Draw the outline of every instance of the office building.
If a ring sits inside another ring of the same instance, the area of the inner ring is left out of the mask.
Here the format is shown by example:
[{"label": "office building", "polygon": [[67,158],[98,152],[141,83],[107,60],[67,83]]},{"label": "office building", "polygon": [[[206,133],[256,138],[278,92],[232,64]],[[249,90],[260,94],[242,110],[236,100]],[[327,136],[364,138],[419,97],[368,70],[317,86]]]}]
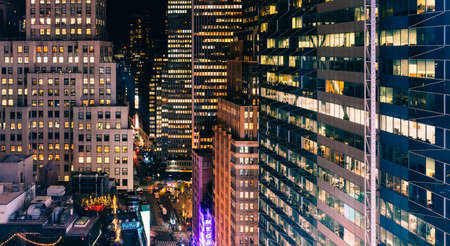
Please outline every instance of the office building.
[{"label": "office building", "polygon": [[[213,179],[213,153],[211,149],[197,149],[192,152],[193,154],[192,158],[193,162],[192,177],[192,223],[193,239],[195,243],[194,245],[201,245],[200,242],[202,230],[202,214],[206,211],[212,212],[213,208],[213,199],[212,195]],[[212,239],[214,239],[214,234],[212,234]]]},{"label": "office building", "polygon": [[[150,127],[149,137],[156,142],[155,138],[161,138],[162,132],[162,125],[163,103],[162,99],[163,95],[163,86],[166,66],[168,61],[167,56],[165,49],[155,48],[154,56],[152,66],[152,71],[151,78],[149,84],[149,96],[149,129]],[[165,46],[165,41],[164,43],[160,46]],[[156,50],[160,50],[157,53]]]},{"label": "office building", "polygon": [[129,36],[129,43],[127,49],[127,60],[129,63],[129,71],[134,81],[134,98],[130,103],[132,106],[131,115],[138,115],[139,125],[143,130],[143,131],[151,135],[150,130],[154,134],[155,122],[150,122],[150,118],[155,118],[155,115],[151,116],[151,112],[156,112],[155,107],[156,107],[155,100],[151,105],[149,100],[151,91],[154,93],[155,85],[150,82],[152,71],[152,61],[153,57],[151,53],[152,42],[150,35],[150,13],[145,12],[133,15],[130,19]]},{"label": "office building", "polygon": [[106,172],[110,177],[115,178],[117,189],[133,189],[133,155],[134,151],[133,144],[133,131],[129,128],[128,121],[128,106],[91,106],[89,107],[74,107],[74,127],[73,132],[75,140],[73,153],[75,157],[79,157],[73,161],[76,163],[74,171],[83,171]]},{"label": "office building", "polygon": [[98,39],[102,37],[104,32],[104,15],[105,1],[99,0],[67,1],[63,0],[46,1],[26,0],[27,41],[0,41],[0,61],[1,105],[0,150],[1,154],[33,154],[34,170],[38,175],[39,169],[50,163],[58,167],[58,181],[69,181],[71,171],[80,170],[103,170],[116,179],[120,189],[133,189],[132,141],[133,137],[128,125],[128,108],[116,104],[116,64],[112,62],[112,44]]},{"label": "office building", "polygon": [[56,0],[52,1],[48,0],[26,0],[26,36],[28,40],[47,40],[51,41],[62,40],[104,40],[106,36],[106,0]]},{"label": "office building", "polygon": [[185,166],[191,170],[191,156],[192,118],[191,114],[192,100],[191,70],[192,42],[191,30],[192,30],[191,17],[191,0],[170,0],[168,3],[167,15],[168,27],[167,56],[167,64],[162,91],[163,102],[162,115],[162,136],[160,140],[162,147],[161,151],[165,157],[167,162],[174,162],[181,166]]},{"label": "office building", "polygon": [[[359,1],[325,1],[321,2],[301,1],[261,1],[260,22],[260,91],[261,95],[260,128],[260,245],[364,245],[366,226],[365,198],[369,187],[364,186],[368,166],[364,152],[366,119],[369,114],[364,105],[365,57],[364,8]],[[377,92],[377,185],[377,206],[377,233],[379,245],[446,245],[450,243],[448,219],[449,184],[444,172],[449,164],[447,109],[449,91],[445,65],[448,59],[445,32],[448,26],[444,12],[448,10],[445,1],[378,1]]]},{"label": "office building", "polygon": [[222,96],[226,96],[227,83],[226,79],[227,75],[227,65],[229,45],[234,39],[235,33],[241,29],[242,17],[242,5],[241,1],[230,0],[220,1],[212,1],[192,0],[192,93],[192,148],[213,148],[212,142],[214,134],[212,128],[216,121],[217,113],[218,98]]},{"label": "office building", "polygon": [[[230,245],[258,245],[258,239],[258,126],[258,106],[250,99],[249,95],[242,94],[243,73],[239,66],[228,66],[228,88],[229,96],[218,99],[218,110],[217,125],[213,126],[214,136],[214,206],[215,240],[225,246]],[[238,68],[237,71],[230,72],[234,68]]]}]

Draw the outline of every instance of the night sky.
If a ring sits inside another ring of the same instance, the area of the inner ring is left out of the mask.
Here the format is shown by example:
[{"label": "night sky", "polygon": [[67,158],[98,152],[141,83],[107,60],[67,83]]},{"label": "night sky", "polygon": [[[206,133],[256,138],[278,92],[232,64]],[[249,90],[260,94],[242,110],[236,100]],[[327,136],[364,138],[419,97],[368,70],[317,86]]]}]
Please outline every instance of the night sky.
[{"label": "night sky", "polygon": [[126,44],[128,37],[129,17],[139,13],[141,11],[149,11],[151,15],[151,33],[152,37],[157,39],[162,38],[164,34],[163,31],[165,10],[165,6],[168,0],[107,0],[107,12],[108,17],[107,22],[107,27],[109,35],[109,40],[114,42],[116,47],[120,47]]}]

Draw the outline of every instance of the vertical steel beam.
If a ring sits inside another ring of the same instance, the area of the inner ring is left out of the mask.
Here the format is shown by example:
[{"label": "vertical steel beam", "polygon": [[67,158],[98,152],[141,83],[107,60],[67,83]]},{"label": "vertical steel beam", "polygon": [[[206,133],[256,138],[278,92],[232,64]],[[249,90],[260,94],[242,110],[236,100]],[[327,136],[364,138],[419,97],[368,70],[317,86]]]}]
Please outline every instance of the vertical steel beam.
[{"label": "vertical steel beam", "polygon": [[365,35],[364,64],[364,106],[365,112],[364,143],[365,180],[364,185],[364,190],[365,224],[366,228],[364,241],[366,246],[377,246],[377,229],[376,225],[377,217],[377,208],[376,201],[377,197],[376,188],[376,171],[377,167],[376,132],[376,85],[376,0],[364,0],[364,31]]}]

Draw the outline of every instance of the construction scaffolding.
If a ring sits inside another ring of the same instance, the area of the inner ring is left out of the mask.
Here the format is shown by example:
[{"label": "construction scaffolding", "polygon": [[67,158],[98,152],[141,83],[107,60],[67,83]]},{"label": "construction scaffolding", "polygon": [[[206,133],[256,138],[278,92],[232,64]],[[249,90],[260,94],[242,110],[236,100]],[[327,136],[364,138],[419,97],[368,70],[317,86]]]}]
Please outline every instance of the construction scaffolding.
[{"label": "construction scaffolding", "polygon": [[364,157],[365,169],[364,192],[364,199],[365,233],[364,237],[365,246],[377,246],[377,207],[376,203],[377,195],[376,183],[377,165],[377,161],[376,134],[377,130],[376,97],[376,82],[377,84],[376,72],[376,0],[364,0],[364,11],[365,15],[364,22],[365,43],[364,52],[364,107],[365,111],[364,140]]}]

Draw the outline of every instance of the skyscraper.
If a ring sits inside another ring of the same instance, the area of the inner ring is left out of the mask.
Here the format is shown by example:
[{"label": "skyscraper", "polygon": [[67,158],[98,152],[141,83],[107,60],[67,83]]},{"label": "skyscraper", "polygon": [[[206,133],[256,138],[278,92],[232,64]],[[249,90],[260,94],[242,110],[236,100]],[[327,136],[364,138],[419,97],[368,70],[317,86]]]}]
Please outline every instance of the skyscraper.
[{"label": "skyscraper", "polygon": [[239,245],[256,245],[258,241],[258,147],[257,135],[258,107],[247,100],[240,98],[237,93],[237,96],[232,98],[219,98],[218,119],[218,124],[214,126],[214,195],[215,241],[224,246]]},{"label": "skyscraper", "polygon": [[232,60],[227,61],[227,96],[218,99],[218,111],[217,124],[213,127],[214,135],[214,192],[215,240],[223,245],[258,245],[258,239],[258,150],[258,108],[256,91],[257,87],[257,65],[254,61],[255,57],[252,52],[253,43],[250,39],[252,30],[244,30],[238,34],[242,40],[233,42],[228,53]]},{"label": "skyscraper", "polygon": [[[365,28],[365,8],[360,2],[326,1],[319,3],[307,1],[260,1],[260,89],[261,95],[260,128],[260,245],[364,245],[367,219],[364,203],[368,188],[364,184],[368,168],[364,161],[365,127],[369,112],[364,108]],[[377,86],[377,193],[377,219],[378,244],[383,245],[445,245],[450,243],[448,219],[449,184],[445,172],[449,162],[447,110],[445,104],[449,94],[445,65],[447,61],[445,31],[449,24],[443,16],[446,6],[444,1],[419,1],[379,1],[378,9]]]},{"label": "skyscraper", "polygon": [[191,0],[172,0],[168,2],[168,60],[166,70],[166,77],[163,86],[163,101],[164,99],[162,118],[163,116],[162,135],[161,142],[162,142],[164,155],[168,161],[174,161],[180,163],[191,163],[191,141],[192,133],[191,128],[192,124],[191,113],[192,102],[191,81],[191,57],[192,53],[191,18]]},{"label": "skyscraper", "polygon": [[48,1],[26,0],[27,41],[8,41],[0,42],[1,70],[0,78],[1,86],[1,110],[2,126],[0,130],[0,153],[29,153],[34,155],[34,172],[50,163],[58,168],[58,180],[68,181],[72,170],[81,170],[104,171],[117,180],[118,189],[133,189],[133,172],[132,155],[133,151],[132,132],[128,126],[128,108],[116,104],[116,66],[112,61],[112,46],[110,42],[99,41],[104,35],[105,1],[99,0],[68,1],[62,0]]},{"label": "skyscraper", "polygon": [[218,97],[222,96],[226,96],[226,75],[227,70],[226,61],[229,60],[227,53],[229,49],[229,45],[234,39],[235,33],[241,29],[242,17],[242,2],[238,0],[212,1],[197,0],[192,0],[192,43],[193,47],[192,52],[192,148],[213,148],[212,144],[213,136],[212,127],[216,122]]},{"label": "skyscraper", "polygon": [[152,61],[153,57],[151,53],[152,43],[150,35],[150,13],[144,12],[136,13],[130,18],[129,39],[129,43],[127,49],[128,60],[130,64],[130,72],[134,80],[134,100],[130,102],[133,105],[131,113],[133,114],[137,114],[140,123],[139,126],[149,135],[155,135],[156,119],[156,115],[154,115],[156,111],[156,100],[149,95],[155,94],[155,84],[151,82],[152,70]]},{"label": "skyscraper", "polygon": [[166,71],[168,59],[167,58],[167,52],[163,51],[153,58],[152,73],[150,82],[149,101],[150,105],[152,104],[156,105],[153,107],[149,107],[150,115],[150,123],[153,124],[155,129],[151,131],[151,137],[156,138],[156,143],[160,140],[162,136],[162,130],[163,100],[162,102],[163,94],[163,88],[164,78],[166,74],[165,71]]}]

